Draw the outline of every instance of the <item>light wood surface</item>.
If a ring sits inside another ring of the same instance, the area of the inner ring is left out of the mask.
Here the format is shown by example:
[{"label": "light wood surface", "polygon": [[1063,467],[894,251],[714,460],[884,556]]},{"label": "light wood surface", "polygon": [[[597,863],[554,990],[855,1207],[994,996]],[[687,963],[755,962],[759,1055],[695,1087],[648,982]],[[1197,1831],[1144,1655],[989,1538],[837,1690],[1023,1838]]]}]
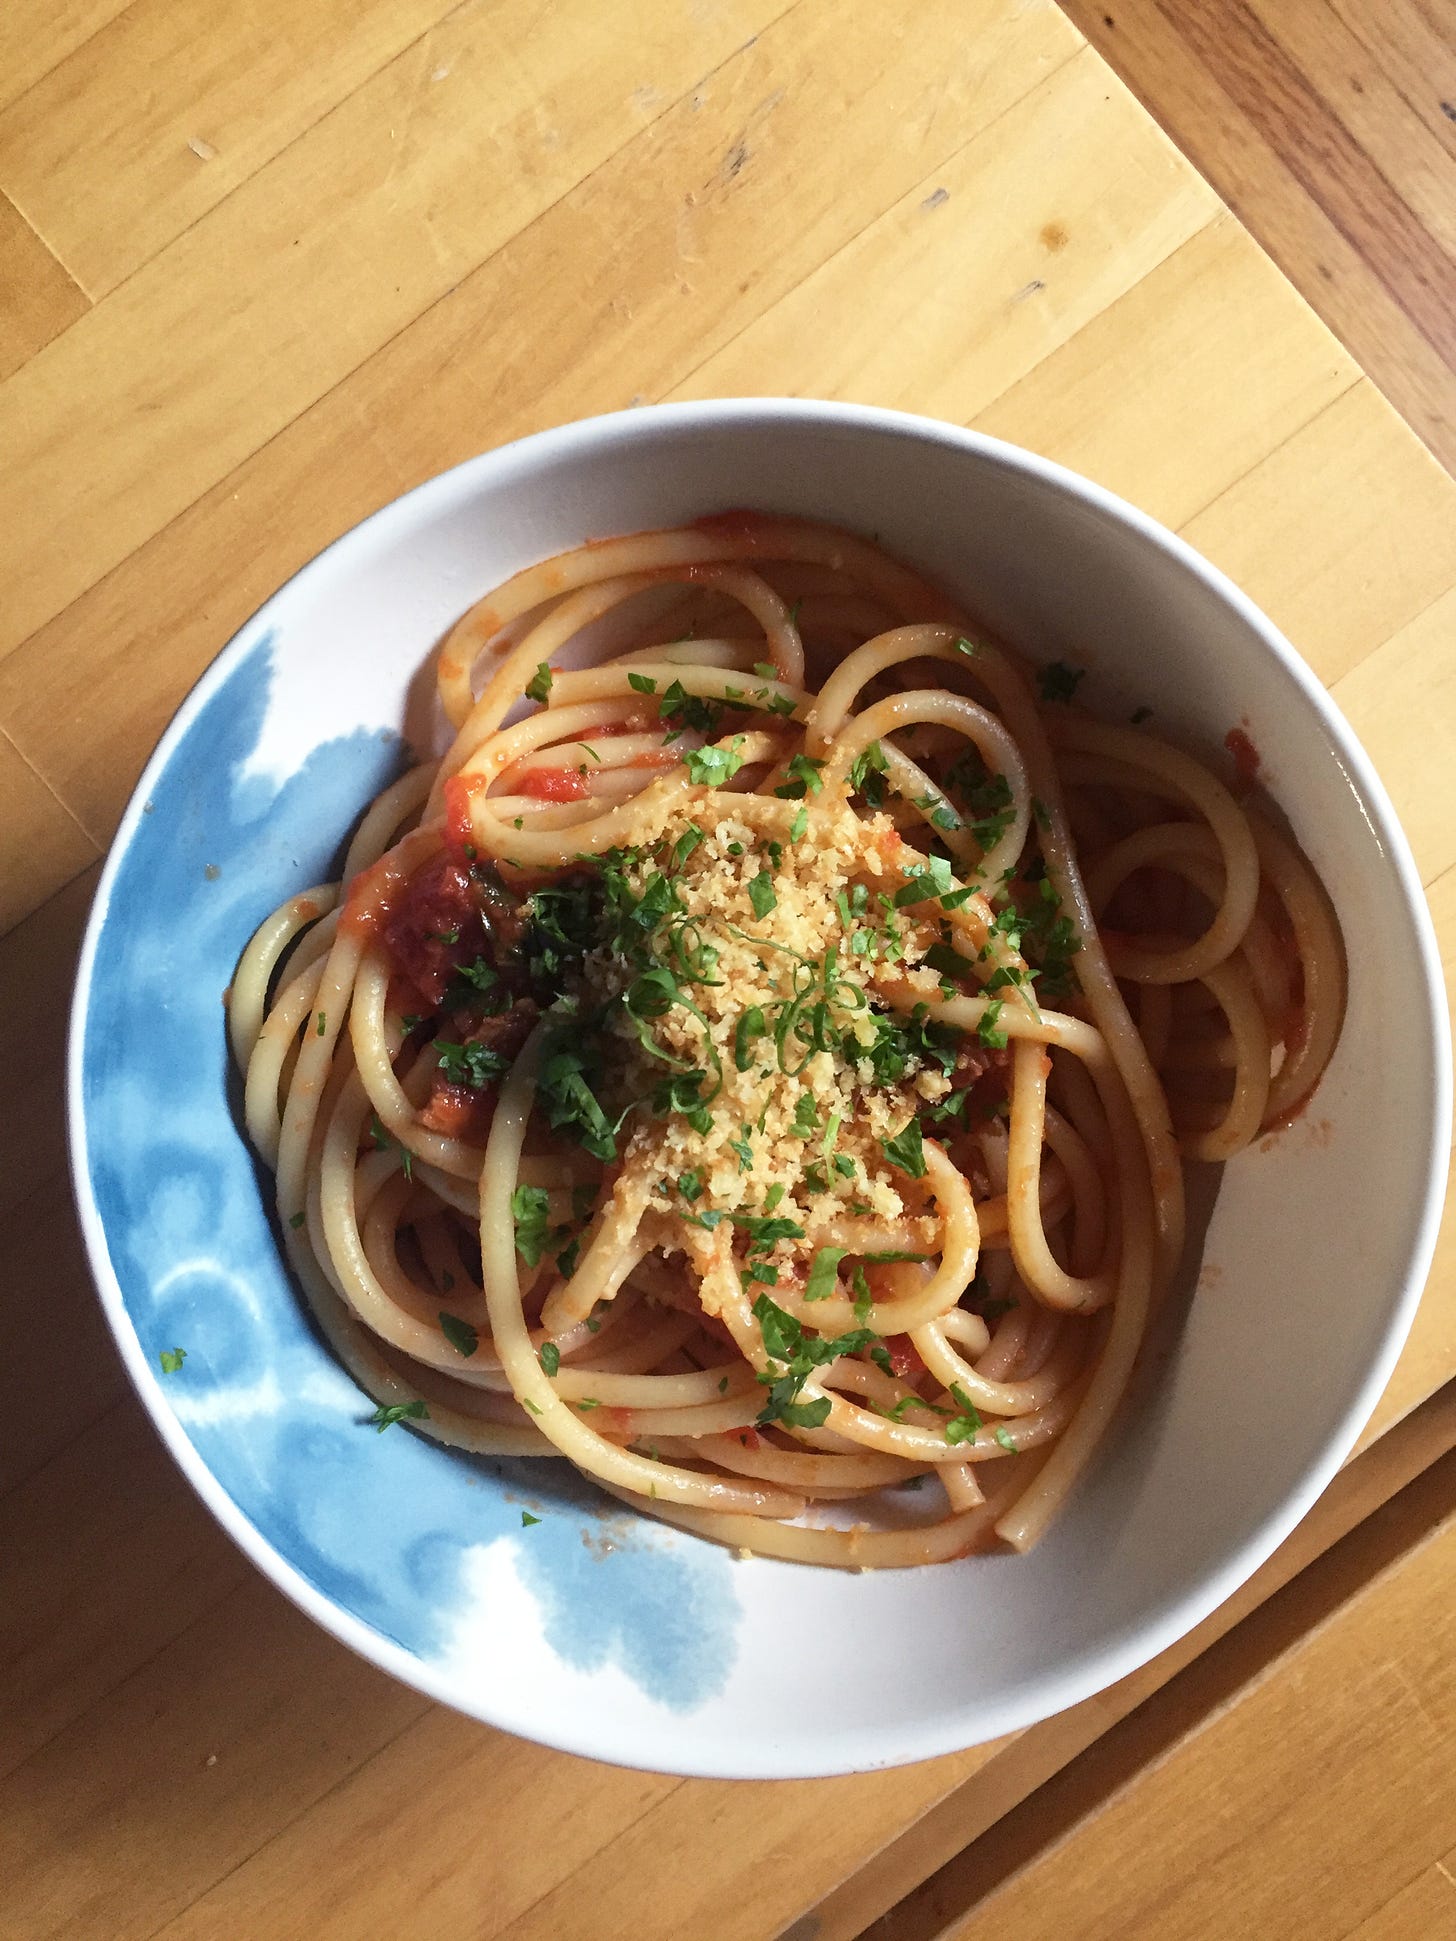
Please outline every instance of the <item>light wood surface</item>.
[{"label": "light wood surface", "polygon": [[1226,1637],[977,1845],[912,1894],[871,1934],[913,1941],[1035,1941],[1064,1933],[1085,1941],[1196,1941],[1231,1933],[1337,1941],[1376,1934],[1428,1941],[1456,1934],[1456,1885],[1447,1871],[1456,1834],[1456,1800],[1449,1783],[1456,1743],[1456,1675],[1444,1622],[1456,1553],[1456,1458],[1446,1457],[1274,1597],[1255,1625]]},{"label": "light wood surface", "polygon": [[[205,7],[196,0],[16,0],[0,13],[0,784],[0,1284],[8,1384],[0,1467],[0,1935],[618,1937],[848,1937],[870,1921],[921,1918],[911,1897],[971,1840],[1149,1704],[1236,1621],[1246,1662],[1269,1666],[1219,1728],[1210,1722],[1073,1832],[1137,1932],[1156,1873],[1116,1866],[1276,1752],[1296,1778],[1331,1756],[1321,1719],[1300,1739],[1301,1695],[1357,1660],[1371,1610],[1417,1641],[1386,1658],[1425,1673],[1416,1645],[1456,1567],[1445,1528],[1372,1568],[1341,1650],[1311,1658],[1325,1632],[1260,1643],[1264,1602],[1452,1446],[1456,1278],[1449,1227],[1411,1342],[1356,1461],[1267,1571],[1194,1638],[1117,1690],[1016,1740],[903,1771],[775,1787],[684,1782],[575,1762],[459,1720],[356,1661],[289,1608],[215,1530],[149,1432],[104,1335],[68,1209],[58,1082],[64,989],[99,856],[168,713],[247,613],[323,544],[400,491],[472,452],[561,419],[673,397],[792,391],[902,405],[980,426],[1077,465],[1188,534],[1273,614],[1332,688],[1388,780],[1430,889],[1448,965],[1455,959],[1456,488],[1211,189],[1054,6],[1034,0],[936,0],[889,10],[820,0],[639,0],[630,21],[589,1]],[[1036,1926],[1039,1895],[1076,1895],[1077,1864],[1049,1855],[1010,1872],[989,1907],[1018,1934],[1083,1930]],[[1382,1938],[1434,1907],[1418,1835],[1410,1876],[1367,1910]],[[1355,1828],[1362,1808],[1351,1790],[1321,1796]],[[1265,1908],[1226,1889],[1225,1920]]]},{"label": "light wood surface", "polygon": [[1064,0],[1066,11],[1142,99],[1445,464],[1456,471],[1456,32],[1447,0]]}]

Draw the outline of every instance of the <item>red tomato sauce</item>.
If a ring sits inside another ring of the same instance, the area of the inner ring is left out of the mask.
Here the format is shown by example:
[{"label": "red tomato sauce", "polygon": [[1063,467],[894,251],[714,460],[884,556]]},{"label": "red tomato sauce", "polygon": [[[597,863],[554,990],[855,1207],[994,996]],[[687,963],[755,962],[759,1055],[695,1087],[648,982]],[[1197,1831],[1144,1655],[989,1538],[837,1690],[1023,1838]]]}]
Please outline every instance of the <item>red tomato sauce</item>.
[{"label": "red tomato sauce", "polygon": [[964,1111],[965,1123],[974,1123],[989,1116],[1008,1096],[1010,1070],[1014,1054],[1011,1045],[997,1048],[985,1047],[967,1041],[962,1043],[957,1052],[956,1064],[950,1075],[951,1090],[968,1091],[971,1095]]},{"label": "red tomato sauce", "polygon": [[908,1335],[889,1336],[885,1343],[893,1372],[901,1379],[913,1383],[927,1372],[925,1363]]},{"label": "red tomato sauce", "polygon": [[340,932],[369,940],[375,938],[384,924],[404,882],[403,870],[387,854],[356,875],[349,884],[339,922]]},{"label": "red tomato sauce", "polygon": [[443,790],[447,846],[463,856],[474,844],[474,832],[471,805],[475,794],[484,792],[488,785],[485,776],[458,774],[447,778]]},{"label": "red tomato sauce", "polygon": [[525,919],[500,888],[478,878],[469,865],[445,850],[420,867],[408,881],[389,896],[378,934],[397,978],[421,994],[426,1011],[439,1007],[459,969],[482,958],[499,969],[518,945]]},{"label": "red tomato sauce", "polygon": [[695,528],[713,537],[745,545],[749,552],[762,550],[781,529],[781,522],[772,516],[750,508],[731,508],[702,516],[692,522]]},{"label": "red tomato sauce", "polygon": [[1236,726],[1225,735],[1225,746],[1232,757],[1240,780],[1248,786],[1258,781],[1261,759],[1257,748],[1243,726]]},{"label": "red tomato sauce", "polygon": [[430,1098],[420,1114],[420,1123],[430,1130],[452,1138],[480,1141],[486,1136],[493,1116],[497,1094],[494,1086],[477,1091],[465,1086],[449,1083],[437,1074]]},{"label": "red tomato sauce", "polygon": [[585,777],[578,768],[537,768],[525,772],[517,786],[520,793],[539,800],[554,802],[565,802],[585,799],[590,791]]}]

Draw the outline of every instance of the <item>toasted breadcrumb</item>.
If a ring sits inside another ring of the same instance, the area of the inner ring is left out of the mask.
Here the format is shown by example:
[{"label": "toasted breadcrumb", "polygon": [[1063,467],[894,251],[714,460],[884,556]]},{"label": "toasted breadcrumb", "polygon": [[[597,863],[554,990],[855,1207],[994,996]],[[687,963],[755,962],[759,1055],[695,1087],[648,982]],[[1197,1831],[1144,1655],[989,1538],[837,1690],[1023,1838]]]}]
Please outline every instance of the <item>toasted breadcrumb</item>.
[{"label": "toasted breadcrumb", "polygon": [[[686,986],[702,1018],[678,1006],[651,1023],[652,1041],[680,1067],[707,1067],[704,1025],[723,1072],[706,1131],[695,1130],[681,1112],[635,1122],[622,1154],[628,1170],[653,1182],[648,1211],[682,1213],[681,1176],[695,1175],[705,1204],[730,1213],[773,1211],[805,1227],[807,1241],[779,1244],[774,1252],[785,1264],[826,1229],[906,1227],[906,1177],[888,1166],[879,1144],[902,1131],[922,1102],[943,1098],[950,1085],[940,1069],[912,1059],[898,1085],[878,1083],[871,1060],[820,1050],[794,1071],[804,1047],[791,1047],[781,1065],[771,1026],[801,980],[831,952],[843,983],[831,1001],[835,1033],[851,1032],[867,1049],[876,1037],[873,975],[880,960],[854,938],[867,930],[889,941],[896,977],[933,994],[939,977],[920,962],[939,934],[933,922],[891,903],[903,875],[893,862],[901,843],[886,815],[860,816],[846,800],[820,802],[799,841],[790,838],[799,803],[713,792],[635,833],[624,872],[628,886],[639,897],[656,866],[651,855],[696,828],[703,837],[674,874],[682,915],[717,956],[712,982],[695,980]],[[646,1096],[674,1067],[646,1052],[631,1018],[617,1011],[610,1026],[622,1049],[608,1082],[618,1106]],[[621,993],[635,974],[627,960],[600,950],[586,960],[585,981],[595,1002]],[[753,1041],[745,1071],[735,1065],[735,1032],[753,1005],[763,1009],[771,1031]],[[763,916],[755,910],[750,885],[766,871],[775,902]],[[865,885],[868,909],[847,921],[843,894]],[[833,1164],[836,1155],[852,1164],[852,1174]]]}]

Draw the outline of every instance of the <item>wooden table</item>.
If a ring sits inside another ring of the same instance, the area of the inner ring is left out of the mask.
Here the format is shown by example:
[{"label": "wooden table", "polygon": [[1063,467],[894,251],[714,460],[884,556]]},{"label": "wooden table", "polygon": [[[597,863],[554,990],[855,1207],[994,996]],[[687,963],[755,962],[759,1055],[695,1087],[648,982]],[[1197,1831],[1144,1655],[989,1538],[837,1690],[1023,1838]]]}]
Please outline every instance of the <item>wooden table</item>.
[{"label": "wooden table", "polygon": [[97,863],[144,758],[188,685],[267,592],[358,517],[467,454],[563,419],[670,397],[790,392],[908,406],[1008,436],[1103,480],[1182,532],[1251,591],[1327,680],[1390,785],[1430,891],[1448,960],[1456,949],[1456,488],[1215,195],[1056,8],[1042,0],[929,0],[887,9],[847,0],[640,0],[626,12],[586,0],[324,0],[221,9],[200,0],[11,0],[0,14],[0,822],[6,849],[0,893],[0,1291],[6,1328],[5,1436],[0,1443],[0,1934],[31,1937],[414,1935],[720,1941],[886,1936],[1347,1935],[1383,1941],[1456,1932],[1451,1595],[1456,1583],[1456,1284],[1449,1227],[1413,1336],[1359,1454],[1275,1560],[1192,1638],[1115,1690],[1014,1739],[904,1771],[777,1786],[688,1782],[597,1767],[488,1732],[398,1687],[315,1630],[241,1560],[174,1472],[129,1394],[86,1279],[64,1177],[59,1072],[65,990]]}]

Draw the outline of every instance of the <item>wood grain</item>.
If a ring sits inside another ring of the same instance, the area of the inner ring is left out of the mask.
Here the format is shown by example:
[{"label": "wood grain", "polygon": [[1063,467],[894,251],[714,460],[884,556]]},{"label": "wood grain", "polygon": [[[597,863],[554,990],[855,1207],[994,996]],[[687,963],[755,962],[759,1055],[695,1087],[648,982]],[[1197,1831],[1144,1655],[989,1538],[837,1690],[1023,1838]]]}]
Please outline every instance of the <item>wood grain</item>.
[{"label": "wood grain", "polygon": [[16,922],[42,899],[59,876],[61,881],[83,869],[99,852],[69,811],[0,730],[0,827],[5,828],[9,853],[0,885],[0,931]]},{"label": "wood grain", "polygon": [[[1444,809],[1444,781],[1456,743],[1456,655],[1451,650],[1456,634],[1456,594],[1446,593],[1434,600],[1380,647],[1333,683],[1332,693],[1358,731],[1363,746],[1385,780],[1425,882],[1430,882],[1456,863],[1456,820]],[[1425,731],[1412,737],[1409,723],[1421,717]]]},{"label": "wood grain", "polygon": [[[1264,1621],[1285,1628],[1286,1647],[1272,1662],[1236,1632],[1112,1738],[1100,1753],[1111,1773],[1070,1769],[1040,1814],[1048,1832],[1078,1793],[1096,1802],[1071,1836],[1022,1863],[1001,1892],[978,1895],[976,1879],[1041,1832],[1030,1809],[964,1865],[965,1878],[928,1883],[880,1927],[889,1941],[1042,1941],[1048,1933],[1114,1941],[1133,1933],[1150,1941],[1199,1941],[1233,1931],[1296,1941],[1341,1941],[1390,1909],[1415,1878],[1432,1872],[1456,1842],[1456,1802],[1448,1783],[1456,1737],[1456,1669],[1446,1644],[1449,1586],[1456,1563],[1456,1459],[1447,1457],[1283,1594]],[[1434,1928],[1405,1930],[1411,1938],[1456,1933],[1456,1885],[1449,1883]],[[1343,1832],[1359,1825],[1358,1865],[1342,1855]],[[1107,1781],[1126,1780],[1104,1803]]]},{"label": "wood grain", "polygon": [[9,0],[0,11],[0,104],[16,99],[125,8],[129,0]]},{"label": "wood grain", "polygon": [[0,381],[11,374],[85,312],[89,306],[87,297],[8,198],[0,193]]},{"label": "wood grain", "polygon": [[[1099,481],[1175,528],[1182,527],[1358,382],[1358,370],[1303,304],[1271,300],[1282,279],[1230,217],[1220,214],[974,417],[976,429],[1015,440]],[[1218,411],[1188,411],[1189,398],[1219,397]],[[1181,427],[1176,441],[1167,435],[1170,422]]]},{"label": "wood grain", "polygon": [[592,0],[563,0],[550,34],[528,34],[536,0],[513,0],[513,11],[469,0],[439,28],[434,53],[448,77],[421,94],[416,57],[408,51],[392,61],[0,386],[0,524],[12,547],[11,587],[0,615],[0,655],[4,655],[292,420],[624,144],[648,118],[633,93],[648,86],[654,101],[674,101],[773,19],[784,0],[730,0],[697,14],[664,0],[643,0],[630,37]]},{"label": "wood grain", "polygon": [[[1432,458],[1410,449],[1409,435],[1368,382],[1352,387],[1182,527],[1183,536],[1221,567],[1276,621],[1327,685],[1339,682],[1382,639],[1407,624],[1445,593],[1456,570],[1456,523],[1449,514],[1451,483]],[[1403,453],[1398,516],[1380,483],[1397,448]],[[1323,499],[1313,519],[1305,480],[1313,476],[1340,479],[1340,490]]]},{"label": "wood grain", "polygon": [[[994,1837],[1010,1852],[1018,1826],[1045,1846],[1052,1838],[1051,1794],[1037,1791],[1090,1749],[1104,1747],[1112,1728],[1167,1691],[1175,1692],[1180,1674],[1238,1626],[1238,1660],[1243,1667],[1275,1658],[1287,1642],[1287,1625],[1281,1631],[1276,1595],[1456,1446],[1456,1387],[1448,1386],[1341,1472],[1314,1510],[1245,1586],[1177,1645],[1123,1681],[998,1749],[985,1766],[877,1853],[810,1911],[782,1941],[853,1941],[867,1931],[879,1941],[907,1941],[916,1928],[964,1911],[994,1874],[986,1849],[973,1843],[1024,1805],[1016,1823]],[[1085,1768],[1095,1776],[1103,1753],[1098,1749]],[[1109,1790],[1093,1782],[1088,1789],[1097,1798]]]},{"label": "wood grain", "polygon": [[[852,239],[863,223],[897,202],[968,141],[970,109],[991,125],[1077,54],[1075,37],[1055,12],[1020,20],[999,0],[973,0],[969,17],[978,27],[955,74],[946,75],[945,37],[968,10],[945,0],[918,7],[871,65],[833,7],[815,0],[695,86],[654,123],[319,402],[0,663],[0,722],[96,839],[107,840],[143,761],[186,690],[227,638],[280,582],[350,525],[413,484],[484,447],[568,419],[661,396]],[[755,240],[781,211],[785,181],[792,184],[794,222],[771,255],[755,257]],[[538,312],[554,320],[549,337],[523,336],[514,319]],[[1026,221],[1035,235],[1044,203],[1025,180]],[[833,146],[818,139],[826,122],[847,109],[842,138]],[[98,765],[91,750],[104,722],[111,759]],[[853,202],[841,193],[846,168],[858,184]],[[635,266],[629,296],[621,285],[621,263]],[[630,327],[631,364],[624,368],[621,333]]]},{"label": "wood grain", "polygon": [[[1124,98],[1108,92],[1102,65],[1081,53],[907,192],[671,392],[670,397],[731,396],[775,389],[906,406],[964,423],[1134,285],[1217,214],[1216,201],[1149,124],[1128,130]],[[1106,166],[1090,177],[1082,161],[1088,151],[1109,155]],[[1036,328],[1022,315],[1028,302],[1037,305]]]},{"label": "wood grain", "polygon": [[204,0],[134,0],[0,113],[0,184],[93,298],[111,290],[333,109],[378,69],[409,49],[415,89],[424,94],[448,78],[445,55],[435,48],[428,30],[450,12],[457,0],[318,0],[288,9],[242,8],[226,36],[216,33],[216,8]]},{"label": "wood grain", "polygon": [[1456,107],[1456,50],[1442,6],[1423,0],[1149,0],[1062,0],[1070,17],[1120,73],[1446,465],[1456,469],[1456,265],[1446,245],[1456,200],[1456,166],[1448,107]]}]

